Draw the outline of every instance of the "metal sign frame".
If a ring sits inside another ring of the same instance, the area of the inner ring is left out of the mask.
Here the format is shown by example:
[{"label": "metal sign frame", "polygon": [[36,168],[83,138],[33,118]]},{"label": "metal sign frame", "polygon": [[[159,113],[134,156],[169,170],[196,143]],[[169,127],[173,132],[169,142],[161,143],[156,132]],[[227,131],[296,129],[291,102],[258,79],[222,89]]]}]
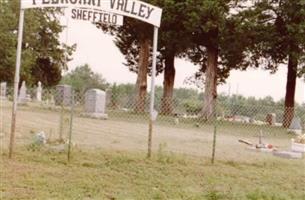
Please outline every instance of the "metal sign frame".
[{"label": "metal sign frame", "polygon": [[[158,33],[161,20],[162,9],[140,1],[136,0],[94,0],[88,2],[95,2],[95,5],[85,5],[86,0],[83,1],[83,4],[80,4],[81,0],[20,0],[20,10],[18,32],[18,39],[16,61],[14,83],[14,92],[12,113],[11,130],[9,146],[9,158],[12,158],[15,137],[16,127],[17,111],[18,89],[20,78],[20,68],[21,62],[22,44],[24,24],[24,14],[26,9],[36,8],[55,7],[69,7],[104,10],[116,14],[121,15],[138,19],[153,25],[154,26],[153,47],[153,60],[152,67],[151,84],[150,107],[149,137],[148,138],[148,158],[151,154],[152,125],[154,120],[155,84],[156,67],[157,55]],[[146,8],[147,15],[144,14]],[[139,12],[135,12],[136,9]]]}]

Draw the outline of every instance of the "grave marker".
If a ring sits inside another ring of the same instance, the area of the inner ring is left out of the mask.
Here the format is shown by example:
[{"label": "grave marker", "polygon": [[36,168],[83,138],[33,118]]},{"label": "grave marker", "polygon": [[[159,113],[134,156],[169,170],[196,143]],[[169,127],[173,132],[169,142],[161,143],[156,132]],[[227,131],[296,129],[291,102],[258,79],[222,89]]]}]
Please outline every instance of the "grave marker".
[{"label": "grave marker", "polygon": [[301,122],[300,118],[296,117],[294,117],[289,127],[288,131],[291,132],[295,133],[296,134],[300,134],[302,133],[302,129]]},{"label": "grave marker", "polygon": [[60,106],[70,106],[71,104],[72,87],[69,85],[58,85],[56,86],[55,101],[55,105]]},{"label": "grave marker", "polygon": [[83,113],[83,116],[101,119],[106,119],[109,117],[107,116],[109,115],[105,114],[106,102],[106,94],[104,91],[97,89],[89,89],[85,94],[85,113]]},{"label": "grave marker", "polygon": [[26,82],[24,81],[23,80],[22,85],[19,91],[18,102],[20,104],[25,104],[32,99],[29,97],[31,96],[27,95],[27,91]]},{"label": "grave marker", "polygon": [[43,101],[42,100],[42,86],[40,81],[39,80],[37,89],[36,94],[36,100],[39,102]]}]

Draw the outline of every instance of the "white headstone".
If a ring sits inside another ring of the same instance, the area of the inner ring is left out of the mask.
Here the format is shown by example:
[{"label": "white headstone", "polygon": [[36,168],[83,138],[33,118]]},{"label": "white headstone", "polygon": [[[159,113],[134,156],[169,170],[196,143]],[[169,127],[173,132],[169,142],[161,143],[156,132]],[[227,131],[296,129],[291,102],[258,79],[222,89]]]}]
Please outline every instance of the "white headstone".
[{"label": "white headstone", "polygon": [[72,87],[69,85],[57,85],[56,88],[55,101],[55,105],[64,106],[70,106],[71,104],[72,91]]},{"label": "white headstone", "polygon": [[0,85],[0,99],[6,99],[6,97],[7,83],[5,82],[1,82]]},{"label": "white headstone", "polygon": [[27,90],[26,85],[24,80],[22,83],[22,85],[19,92],[19,97],[22,98],[26,98],[26,92]]},{"label": "white headstone", "polygon": [[27,94],[27,90],[25,80],[24,82],[23,80],[22,85],[19,91],[18,102],[19,103],[23,104],[27,103],[30,99],[30,98]]},{"label": "white headstone", "polygon": [[292,121],[288,130],[288,131],[293,132],[296,134],[300,134],[302,133],[302,129],[301,122],[300,118],[296,117],[294,117]]},{"label": "white headstone", "polygon": [[85,94],[85,113],[82,115],[89,117],[102,119],[106,119],[109,117],[107,116],[109,115],[105,114],[106,100],[106,94],[104,91],[97,89],[89,89]]},{"label": "white headstone", "polygon": [[36,100],[39,102],[43,101],[42,100],[42,86],[40,81],[39,80],[37,89],[36,94]]},{"label": "white headstone", "polygon": [[301,130],[302,129],[301,125],[301,121],[300,118],[296,117],[294,117],[289,128],[290,129],[298,129],[296,130],[300,129]]}]

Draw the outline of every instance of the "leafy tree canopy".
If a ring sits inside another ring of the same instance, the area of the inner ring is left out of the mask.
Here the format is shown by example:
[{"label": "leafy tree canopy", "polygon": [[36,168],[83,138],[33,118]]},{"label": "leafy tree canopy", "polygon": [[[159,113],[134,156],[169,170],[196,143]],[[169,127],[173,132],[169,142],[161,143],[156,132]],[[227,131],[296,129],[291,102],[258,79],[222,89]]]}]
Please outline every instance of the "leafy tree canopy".
[{"label": "leafy tree canopy", "polygon": [[276,71],[280,64],[287,64],[290,55],[298,61],[298,75],[301,76],[305,73],[305,36],[304,38],[305,30],[305,1],[303,0],[288,1],[276,0],[272,1],[262,0],[255,4],[253,9],[243,13],[243,16],[248,19],[246,23],[248,23],[252,30],[252,40],[253,40],[251,48],[252,59],[257,66],[261,65],[272,72]]},{"label": "leafy tree canopy", "polygon": [[187,0],[185,13],[187,13],[187,19],[185,23],[186,30],[191,39],[189,47],[183,56],[185,57],[195,64],[200,66],[198,72],[187,82],[192,83],[198,83],[198,79],[202,85],[204,82],[203,74],[206,72],[208,59],[208,49],[215,49],[218,54],[217,65],[217,77],[218,83],[225,82],[225,79],[229,76],[232,69],[246,70],[251,64],[249,57],[249,49],[252,41],[250,35],[251,31],[249,24],[245,23],[246,19],[243,13],[247,9],[243,7],[245,1],[215,0]]},{"label": "leafy tree canopy", "polygon": [[67,84],[73,86],[73,87],[78,94],[83,94],[89,89],[98,89],[105,90],[109,85],[106,81],[102,76],[101,74],[95,73],[91,70],[88,64],[84,64],[86,65],[79,66],[77,67],[73,70],[65,75],[61,81],[62,84]]},{"label": "leafy tree canopy", "polygon": [[[158,46],[158,51],[161,53],[158,55],[157,68],[157,74],[161,73],[164,70],[165,66],[164,60],[167,54],[174,54],[174,56],[180,55],[187,47],[189,43],[188,38],[185,31],[184,22],[186,16],[184,14],[185,4],[185,0],[148,0],[146,1],[163,9],[162,17],[162,21],[161,25],[159,29]],[[106,32],[111,34],[115,36],[115,43],[125,57],[126,61],[125,65],[129,67],[130,71],[137,73],[138,71],[139,56],[140,46],[141,40],[145,39],[149,39],[152,44],[153,32],[153,27],[148,24],[134,19],[128,18],[124,18],[124,25],[120,27],[116,27],[99,24],[97,26]],[[151,73],[151,67],[152,61],[150,55],[149,74]]]},{"label": "leafy tree canopy", "polygon": [[[32,9],[30,10],[26,10],[25,15],[24,34],[22,48],[22,55],[20,76],[21,80],[25,80],[28,85],[36,84],[40,80],[44,86],[50,86],[55,85],[60,81],[62,70],[67,68],[67,63],[70,59],[70,57],[75,49],[75,45],[70,46],[60,43],[59,36],[63,29],[63,26],[61,26],[58,18],[62,13],[62,11],[58,9]],[[14,77],[17,41],[19,14],[19,0],[13,0],[7,1],[1,0],[0,4],[0,77],[1,81],[6,81],[12,84]]]}]

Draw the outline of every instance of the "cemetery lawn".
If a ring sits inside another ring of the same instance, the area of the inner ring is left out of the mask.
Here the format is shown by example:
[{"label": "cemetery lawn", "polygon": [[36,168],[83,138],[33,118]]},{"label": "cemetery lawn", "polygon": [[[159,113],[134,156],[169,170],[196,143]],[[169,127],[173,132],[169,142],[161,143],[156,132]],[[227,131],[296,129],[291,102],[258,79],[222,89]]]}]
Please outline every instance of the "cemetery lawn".
[{"label": "cemetery lawn", "polygon": [[6,152],[2,152],[0,166],[0,199],[131,199],[182,199],[231,200],[245,199],[254,200],[305,200],[305,166],[304,160],[286,160],[270,156],[268,159],[248,162],[218,159],[213,166],[208,158],[186,156],[164,152],[160,148],[150,160],[145,158],[145,153],[134,153],[126,151],[84,150],[74,149],[71,162],[67,163],[66,154],[49,152],[44,149],[23,148],[19,147],[16,151],[13,160],[8,160]]}]

